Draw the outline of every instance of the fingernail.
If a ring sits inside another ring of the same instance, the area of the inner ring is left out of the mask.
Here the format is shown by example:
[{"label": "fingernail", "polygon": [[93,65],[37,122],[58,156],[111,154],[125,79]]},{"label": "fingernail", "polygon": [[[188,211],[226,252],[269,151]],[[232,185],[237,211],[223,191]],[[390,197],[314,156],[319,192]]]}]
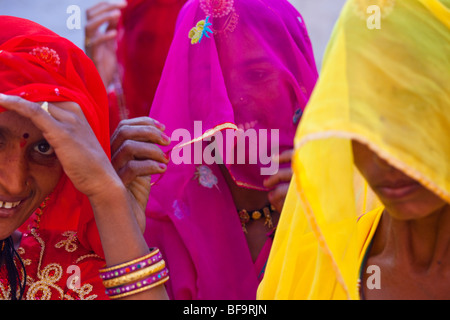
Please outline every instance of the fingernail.
[{"label": "fingernail", "polygon": [[161,133],[161,136],[163,140],[167,142],[171,142],[171,140],[165,133]]},{"label": "fingernail", "polygon": [[169,154],[165,154],[163,155],[166,160],[169,160],[170,159],[170,155]]},{"label": "fingernail", "polygon": [[156,120],[154,120],[154,123],[156,127],[163,131],[165,130],[165,125],[164,125],[158,121]]},{"label": "fingernail", "polygon": [[167,169],[167,165],[162,163],[159,163],[159,165],[160,169],[165,170]]}]

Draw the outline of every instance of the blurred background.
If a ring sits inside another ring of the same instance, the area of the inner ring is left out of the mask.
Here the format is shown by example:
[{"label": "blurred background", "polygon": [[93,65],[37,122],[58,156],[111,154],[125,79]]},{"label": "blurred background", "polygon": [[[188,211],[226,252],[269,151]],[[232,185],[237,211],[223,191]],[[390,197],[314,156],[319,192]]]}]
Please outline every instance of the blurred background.
[{"label": "blurred background", "polygon": [[[84,24],[86,20],[85,10],[102,0],[0,0],[0,15],[10,15],[29,19],[38,23],[67,38],[84,50]],[[315,53],[317,65],[319,69],[322,63],[323,54],[335,23],[346,0],[289,0],[299,11],[306,22]],[[80,8],[81,15],[80,28],[69,29],[67,25],[67,20],[74,11],[71,11],[74,5]]]}]

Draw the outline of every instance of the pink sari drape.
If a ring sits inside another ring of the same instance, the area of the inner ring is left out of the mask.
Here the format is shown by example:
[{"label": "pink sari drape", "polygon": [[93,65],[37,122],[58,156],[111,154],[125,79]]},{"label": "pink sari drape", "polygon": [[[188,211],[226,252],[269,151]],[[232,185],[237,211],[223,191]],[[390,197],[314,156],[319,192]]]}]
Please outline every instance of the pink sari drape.
[{"label": "pink sari drape", "polygon": [[[226,129],[235,132],[239,128],[257,132],[279,130],[274,140],[268,133],[268,147],[278,146],[279,152],[292,148],[294,135],[302,112],[318,77],[312,49],[302,17],[287,1],[281,0],[196,0],[188,1],[180,13],[175,34],[149,116],[166,124],[166,133],[172,136],[172,144],[165,150],[173,157],[167,171],[152,188],[147,210],[148,224],[146,235],[149,244],[161,247],[171,272],[171,279],[167,285],[170,297],[174,299],[255,299],[261,271],[255,269],[231,193],[219,166],[215,163],[195,162],[196,158],[211,142],[207,132],[224,133]],[[242,187],[265,191],[261,169],[268,166],[259,156],[256,163],[234,164],[227,162],[225,166],[235,182]],[[201,40],[196,43],[193,28],[202,20],[207,23]],[[201,142],[187,144],[180,153],[180,145],[185,139],[176,140],[176,133],[182,133]],[[253,148],[262,140],[259,134],[257,144],[247,144],[245,155],[246,161],[259,150]],[[259,269],[264,266],[268,251],[266,247],[258,260]],[[222,148],[217,148],[216,155],[224,156],[228,151],[225,140]],[[175,155],[191,160],[190,163],[177,163]],[[201,121],[201,131],[195,126],[195,121]],[[237,144],[230,143],[231,148],[238,149]],[[269,148],[267,154],[274,150]]]}]

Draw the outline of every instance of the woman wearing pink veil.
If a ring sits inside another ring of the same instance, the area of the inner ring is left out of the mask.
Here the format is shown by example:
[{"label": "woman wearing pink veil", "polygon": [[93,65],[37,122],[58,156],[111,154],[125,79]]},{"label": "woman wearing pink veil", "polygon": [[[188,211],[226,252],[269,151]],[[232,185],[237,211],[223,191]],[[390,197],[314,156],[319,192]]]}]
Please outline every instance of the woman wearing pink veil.
[{"label": "woman wearing pink veil", "polygon": [[171,271],[171,280],[167,287],[171,299],[255,299],[257,287],[262,277],[276,224],[291,177],[290,157],[295,131],[318,76],[312,49],[303,20],[299,13],[285,0],[191,0],[183,7],[178,18],[176,31],[150,113],[151,117],[165,124],[166,135],[171,135],[172,143],[164,150],[171,159],[165,174],[155,179],[147,209],[147,237],[149,245],[159,247],[164,254]]}]

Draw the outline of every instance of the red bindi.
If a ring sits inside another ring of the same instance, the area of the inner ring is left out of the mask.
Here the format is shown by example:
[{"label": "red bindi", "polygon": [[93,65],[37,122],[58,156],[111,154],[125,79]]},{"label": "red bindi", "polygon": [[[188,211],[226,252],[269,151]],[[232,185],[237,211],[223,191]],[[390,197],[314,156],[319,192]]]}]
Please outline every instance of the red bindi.
[{"label": "red bindi", "polygon": [[23,136],[23,137],[20,141],[20,147],[22,148],[26,145],[27,141],[28,137],[29,139],[29,135],[28,133],[24,133]]}]

